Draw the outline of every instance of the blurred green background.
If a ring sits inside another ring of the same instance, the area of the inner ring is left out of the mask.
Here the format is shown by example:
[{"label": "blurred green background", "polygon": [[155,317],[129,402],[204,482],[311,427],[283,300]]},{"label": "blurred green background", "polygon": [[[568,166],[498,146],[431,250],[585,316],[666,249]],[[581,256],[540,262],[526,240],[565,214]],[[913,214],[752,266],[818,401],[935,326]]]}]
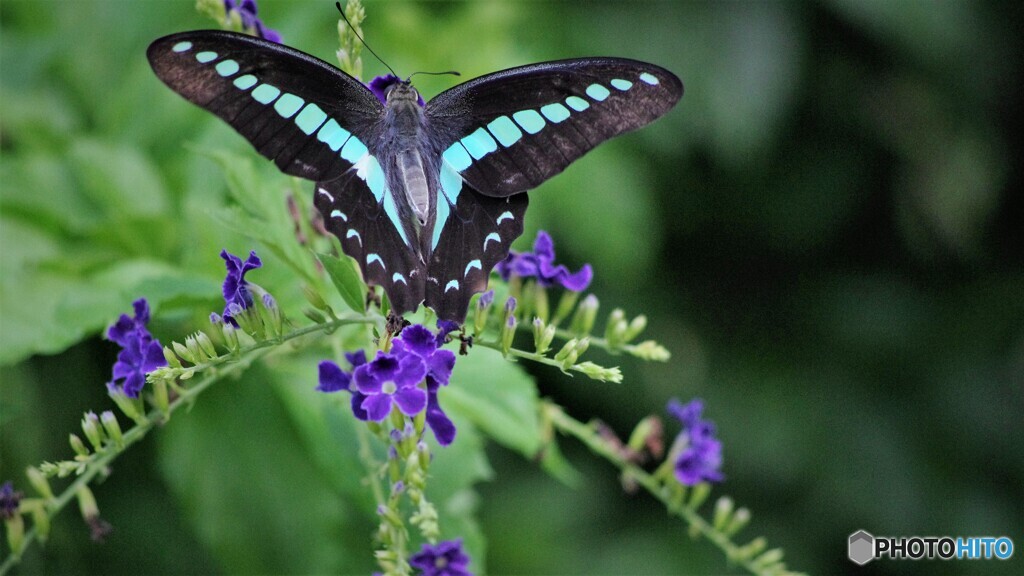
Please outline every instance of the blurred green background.
[{"label": "blurred green background", "polygon": [[[725,492],[754,512],[748,534],[785,548],[790,567],[816,573],[847,572],[846,536],[859,529],[883,535],[1006,535],[1024,547],[1024,200],[1022,196],[1021,3],[835,1],[794,3],[610,2],[367,2],[366,39],[399,71],[458,69],[466,79],[518,64],[578,56],[615,55],[656,62],[682,77],[687,90],[679,106],[657,124],[602,146],[532,194],[523,250],[539,227],[551,231],[564,262],[594,264],[601,303],[650,316],[649,334],[674,352],[666,365],[599,356],[599,361],[624,367],[624,385],[600,384],[529,366],[547,395],[581,418],[599,417],[623,434],[671,397],[702,397],[725,445]],[[224,175],[200,150],[226,149],[245,154],[278,193],[290,185],[226,126],[167,90],[150,72],[144,54],[149,41],[174,31],[214,27],[185,1],[2,1],[0,11],[0,479],[22,480],[25,465],[69,456],[66,440],[85,410],[110,408],[103,386],[117,350],[98,333],[139,294],[159,303],[153,330],[165,342],[203,325],[189,310],[205,298],[217,310],[221,245],[239,254],[257,245],[211,221],[207,212],[225,205]],[[288,419],[286,390],[312,388],[315,379],[310,358],[302,372],[286,361],[217,387],[196,406],[116,461],[111,477],[95,489],[103,515],[117,530],[105,545],[94,545],[72,509],[56,519],[50,544],[27,553],[22,573],[370,572],[370,516],[338,494],[301,447],[301,426]],[[724,572],[730,568],[708,543],[695,541],[649,497],[623,495],[612,468],[565,442],[587,481],[576,491],[556,482],[518,454],[491,446],[471,481],[491,476],[465,504],[478,506],[490,573],[665,574]],[[332,62],[337,44],[333,3],[261,0],[261,17],[291,45]],[[1020,550],[1010,562],[873,562],[862,573],[1022,573]],[[287,304],[301,302],[290,271],[268,265],[258,278]],[[451,77],[417,77],[416,86],[428,97],[453,84]],[[367,77],[384,68],[366,57]]]}]

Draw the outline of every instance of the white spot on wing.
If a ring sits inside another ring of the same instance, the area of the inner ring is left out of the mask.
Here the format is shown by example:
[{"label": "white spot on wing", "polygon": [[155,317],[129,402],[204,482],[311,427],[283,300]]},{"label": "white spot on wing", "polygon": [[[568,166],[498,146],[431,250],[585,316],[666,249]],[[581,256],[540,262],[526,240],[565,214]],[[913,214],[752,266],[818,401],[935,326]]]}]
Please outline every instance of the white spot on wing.
[{"label": "white spot on wing", "polygon": [[323,188],[319,188],[318,190],[319,194],[320,194],[327,197],[331,202],[335,201],[334,197],[326,190]]}]

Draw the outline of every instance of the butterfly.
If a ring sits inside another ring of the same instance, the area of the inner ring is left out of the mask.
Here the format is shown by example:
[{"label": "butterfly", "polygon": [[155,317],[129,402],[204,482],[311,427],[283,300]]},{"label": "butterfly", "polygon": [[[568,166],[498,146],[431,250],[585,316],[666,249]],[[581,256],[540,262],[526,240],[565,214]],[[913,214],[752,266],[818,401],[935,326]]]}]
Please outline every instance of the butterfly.
[{"label": "butterfly", "polygon": [[442,92],[425,104],[409,81],[395,78],[385,88],[383,102],[365,85],[326,62],[292,48],[239,33],[220,31],[192,31],[162,37],[151,44],[146,54],[156,75],[175,92],[223,119],[285,173],[315,181],[314,202],[328,230],[338,237],[345,253],[357,261],[367,282],[384,288],[396,316],[414,311],[424,302],[442,319],[463,323],[471,296],[486,289],[490,270],[508,255],[511,243],[522,234],[529,191],[564,170],[572,162],[608,138],[644,126],[669,111],[683,95],[682,83],[675,75],[659,66],[622,58],[586,58],[533,64],[484,75]]}]

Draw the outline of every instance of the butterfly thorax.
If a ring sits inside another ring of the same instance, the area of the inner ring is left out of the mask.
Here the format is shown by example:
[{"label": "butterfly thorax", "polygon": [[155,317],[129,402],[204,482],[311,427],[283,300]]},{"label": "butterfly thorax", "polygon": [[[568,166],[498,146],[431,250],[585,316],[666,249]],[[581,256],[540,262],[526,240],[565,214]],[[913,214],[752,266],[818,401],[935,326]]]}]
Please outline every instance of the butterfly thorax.
[{"label": "butterfly thorax", "polygon": [[436,181],[436,177],[430,179],[429,166],[423,159],[423,145],[427,134],[423,109],[418,103],[418,93],[409,85],[400,81],[388,90],[384,121],[384,131],[392,136],[389,140],[393,143],[393,149],[389,155],[395,161],[388,178],[393,189],[403,191],[396,195],[404,200],[405,207],[414,215],[419,227],[417,233],[422,236],[423,228],[434,223],[428,222],[431,211],[430,180]]}]

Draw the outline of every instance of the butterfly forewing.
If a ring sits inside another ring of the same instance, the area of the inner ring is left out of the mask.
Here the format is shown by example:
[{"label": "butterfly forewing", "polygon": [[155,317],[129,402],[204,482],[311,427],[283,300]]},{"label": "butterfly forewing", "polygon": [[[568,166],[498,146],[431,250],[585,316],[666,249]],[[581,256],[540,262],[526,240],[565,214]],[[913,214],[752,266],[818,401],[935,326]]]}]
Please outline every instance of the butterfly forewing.
[{"label": "butterfly forewing", "polygon": [[663,68],[634,60],[611,58],[590,58],[543,63],[506,70],[464,83],[440,94],[427,104],[427,114],[438,133],[443,154],[474,187],[486,195],[501,197],[529,190],[562,171],[572,162],[602,142],[614,136],[646,125],[671,109],[682,95],[683,87],[678,78]]},{"label": "butterfly forewing", "polygon": [[220,31],[196,31],[167,36],[152,43],[146,52],[152,67],[159,78],[183,97],[219,116],[249,140],[261,154],[271,159],[286,173],[313,180],[327,180],[339,176],[364,154],[376,136],[375,130],[383,111],[382,105],[361,83],[326,63],[294,49],[246,35]]}]

